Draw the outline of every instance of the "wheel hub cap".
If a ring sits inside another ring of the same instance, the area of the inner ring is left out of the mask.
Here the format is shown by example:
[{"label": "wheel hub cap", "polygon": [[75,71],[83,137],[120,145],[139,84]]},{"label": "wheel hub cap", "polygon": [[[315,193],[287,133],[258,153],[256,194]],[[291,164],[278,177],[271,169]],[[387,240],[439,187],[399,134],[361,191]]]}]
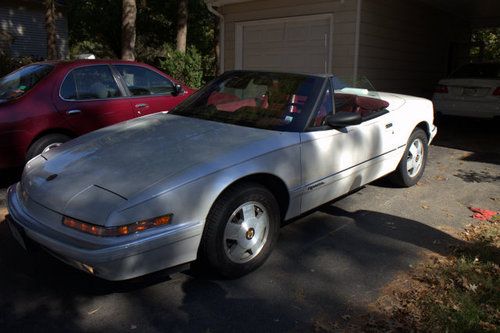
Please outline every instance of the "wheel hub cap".
[{"label": "wheel hub cap", "polygon": [[247,202],[238,207],[231,215],[225,227],[223,240],[225,253],[231,261],[238,263],[248,262],[259,254],[266,243],[269,231],[269,216],[266,209],[261,203],[255,202]]},{"label": "wheel hub cap", "polygon": [[424,148],[421,139],[417,138],[411,144],[408,152],[407,161],[406,166],[407,164],[407,172],[410,177],[414,177],[418,174],[422,167],[423,163]]}]

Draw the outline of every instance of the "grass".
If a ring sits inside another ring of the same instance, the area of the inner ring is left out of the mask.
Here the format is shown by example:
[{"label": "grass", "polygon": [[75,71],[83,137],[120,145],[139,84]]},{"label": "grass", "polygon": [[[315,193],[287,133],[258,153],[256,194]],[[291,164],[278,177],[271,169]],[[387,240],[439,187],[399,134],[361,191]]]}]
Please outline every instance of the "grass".
[{"label": "grass", "polygon": [[456,249],[454,255],[439,261],[423,266],[423,275],[421,280],[430,292],[424,293],[416,300],[416,304],[420,309],[422,314],[421,321],[418,326],[427,331],[452,332],[487,332],[500,330],[500,227],[499,223],[483,222],[468,228],[463,235],[464,239],[468,241],[468,245]]},{"label": "grass", "polygon": [[454,249],[451,255],[444,257],[434,257],[424,262],[413,271],[410,278],[406,277],[391,287],[392,292],[387,293],[384,300],[385,306],[377,305],[377,313],[370,315],[376,319],[365,325],[364,331],[370,332],[393,331],[454,332],[500,332],[500,220],[493,222],[476,222],[470,226],[460,235],[463,241],[461,246]]}]

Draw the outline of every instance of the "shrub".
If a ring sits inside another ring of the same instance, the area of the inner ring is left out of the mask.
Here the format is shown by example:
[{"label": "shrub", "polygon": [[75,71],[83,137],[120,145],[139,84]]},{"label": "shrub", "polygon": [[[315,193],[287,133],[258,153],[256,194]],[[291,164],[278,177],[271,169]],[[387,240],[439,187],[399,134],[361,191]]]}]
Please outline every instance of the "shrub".
[{"label": "shrub", "polygon": [[189,46],[184,54],[174,49],[171,45],[165,44],[164,49],[165,51],[163,59],[159,61],[159,68],[176,79],[180,80],[190,87],[199,88],[203,83],[203,59],[202,57],[195,47]]},{"label": "shrub", "polygon": [[13,57],[8,53],[4,52],[0,52],[0,77],[2,77],[21,67],[37,61],[37,59],[30,57]]}]

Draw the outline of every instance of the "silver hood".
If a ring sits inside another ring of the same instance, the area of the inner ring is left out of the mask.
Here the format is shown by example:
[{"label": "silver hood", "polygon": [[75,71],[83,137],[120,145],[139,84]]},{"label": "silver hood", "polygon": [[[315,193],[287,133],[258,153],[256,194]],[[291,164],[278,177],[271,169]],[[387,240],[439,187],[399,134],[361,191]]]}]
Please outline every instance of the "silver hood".
[{"label": "silver hood", "polygon": [[32,199],[48,208],[76,218],[82,218],[81,209],[106,207],[107,211],[99,215],[101,221],[93,221],[100,224],[105,222],[103,218],[119,205],[155,184],[170,181],[178,176],[196,172],[196,177],[200,177],[200,170],[207,174],[279,148],[284,145],[286,140],[279,140],[281,132],[250,128],[166,114],[155,114],[102,129],[69,142],[44,154],[26,167],[23,177],[23,187]]}]

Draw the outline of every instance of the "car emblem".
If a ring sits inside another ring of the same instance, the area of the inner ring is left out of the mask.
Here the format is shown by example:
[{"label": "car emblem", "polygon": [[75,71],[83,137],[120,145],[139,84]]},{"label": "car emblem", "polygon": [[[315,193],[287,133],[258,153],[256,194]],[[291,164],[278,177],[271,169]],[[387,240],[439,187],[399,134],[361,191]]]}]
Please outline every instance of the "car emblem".
[{"label": "car emblem", "polygon": [[49,175],[46,179],[46,181],[50,181],[54,179],[59,175],[56,174],[53,174]]}]

